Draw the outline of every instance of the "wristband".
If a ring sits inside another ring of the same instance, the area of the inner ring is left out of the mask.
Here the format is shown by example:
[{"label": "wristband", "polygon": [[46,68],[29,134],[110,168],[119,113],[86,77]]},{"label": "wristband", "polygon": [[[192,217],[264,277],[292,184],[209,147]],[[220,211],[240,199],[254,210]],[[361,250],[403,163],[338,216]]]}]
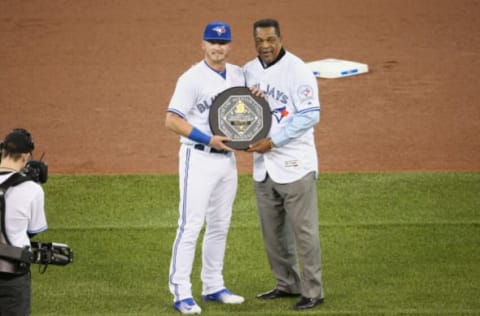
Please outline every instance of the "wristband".
[{"label": "wristband", "polygon": [[204,133],[198,129],[194,127],[188,136],[188,138],[194,141],[207,145],[210,143],[211,138],[212,137]]}]

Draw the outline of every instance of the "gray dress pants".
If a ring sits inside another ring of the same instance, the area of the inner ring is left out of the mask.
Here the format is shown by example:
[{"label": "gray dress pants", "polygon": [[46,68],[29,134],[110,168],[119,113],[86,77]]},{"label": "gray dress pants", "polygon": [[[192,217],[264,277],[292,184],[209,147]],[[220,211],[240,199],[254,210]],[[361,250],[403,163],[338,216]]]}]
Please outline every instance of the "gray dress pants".
[{"label": "gray dress pants", "polygon": [[[303,297],[314,298],[323,298],[322,269],[318,219],[317,191],[315,175],[312,171],[299,180],[291,183],[283,184],[275,183],[268,175],[264,181],[254,183],[258,212],[265,246],[272,273],[277,281],[276,288],[291,293],[301,293]],[[302,265],[299,270],[299,261]]]}]

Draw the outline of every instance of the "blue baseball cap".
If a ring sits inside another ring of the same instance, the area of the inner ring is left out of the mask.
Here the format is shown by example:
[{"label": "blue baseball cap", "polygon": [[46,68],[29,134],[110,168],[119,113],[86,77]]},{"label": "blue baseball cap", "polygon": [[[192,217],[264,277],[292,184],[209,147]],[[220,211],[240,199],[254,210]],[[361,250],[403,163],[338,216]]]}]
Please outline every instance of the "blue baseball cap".
[{"label": "blue baseball cap", "polygon": [[226,23],[225,22],[215,21],[217,22],[212,22],[208,24],[207,25],[204,32],[203,39],[207,41],[221,41],[230,42],[231,40],[231,30],[230,26]]}]

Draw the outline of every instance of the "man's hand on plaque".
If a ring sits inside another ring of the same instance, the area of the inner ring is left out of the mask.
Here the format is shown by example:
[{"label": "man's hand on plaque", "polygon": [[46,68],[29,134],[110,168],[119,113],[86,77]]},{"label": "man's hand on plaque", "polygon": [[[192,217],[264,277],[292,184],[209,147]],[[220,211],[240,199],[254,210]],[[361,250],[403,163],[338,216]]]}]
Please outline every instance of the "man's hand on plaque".
[{"label": "man's hand on plaque", "polygon": [[274,147],[273,143],[270,138],[263,138],[254,143],[249,145],[249,148],[245,151],[249,152],[253,152],[264,153],[269,151]]},{"label": "man's hand on plaque", "polygon": [[260,88],[253,86],[249,88],[252,94],[259,97],[265,98],[265,94]]}]

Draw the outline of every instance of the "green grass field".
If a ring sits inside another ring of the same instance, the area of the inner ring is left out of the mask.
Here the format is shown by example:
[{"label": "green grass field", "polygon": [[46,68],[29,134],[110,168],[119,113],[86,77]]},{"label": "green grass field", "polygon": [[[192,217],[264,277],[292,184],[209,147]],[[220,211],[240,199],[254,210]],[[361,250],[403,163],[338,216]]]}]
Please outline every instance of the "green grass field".
[{"label": "green grass field", "polygon": [[[267,302],[254,299],[257,293],[271,289],[275,284],[269,270],[259,229],[253,193],[252,178],[248,175],[241,175],[228,242],[224,271],[227,287],[247,298],[245,304],[232,306],[200,301],[201,287],[199,278],[201,259],[198,252],[192,277],[194,295],[203,310],[202,315],[351,315],[383,315],[390,314],[413,315],[480,315],[480,173],[419,172],[415,173],[368,173],[322,174],[318,183],[324,285],[326,293],[325,304],[311,311],[296,312],[291,309],[296,300],[289,299]],[[167,286],[171,247],[176,229],[178,196],[177,177],[173,175],[89,176],[67,176],[53,175],[45,185],[49,231],[37,236],[36,240],[68,243],[75,251],[75,263],[64,267],[50,266],[43,275],[33,265],[33,315],[181,315],[172,310],[172,299]]]}]

